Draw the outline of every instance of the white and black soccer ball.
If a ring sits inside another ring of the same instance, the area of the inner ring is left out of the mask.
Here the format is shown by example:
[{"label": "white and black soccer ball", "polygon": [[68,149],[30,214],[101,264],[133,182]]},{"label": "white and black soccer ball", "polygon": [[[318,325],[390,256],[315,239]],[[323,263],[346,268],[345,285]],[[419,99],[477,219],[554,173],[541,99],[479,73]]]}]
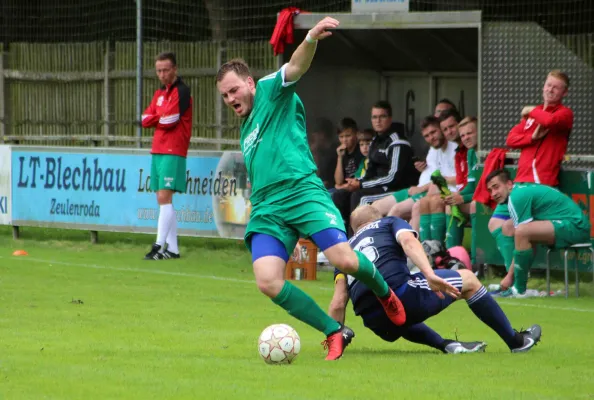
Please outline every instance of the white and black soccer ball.
[{"label": "white and black soccer ball", "polygon": [[292,363],[299,353],[301,347],[300,338],[296,331],[291,326],[284,324],[275,324],[269,326],[262,331],[258,340],[258,351],[263,360],[268,364],[288,364]]}]

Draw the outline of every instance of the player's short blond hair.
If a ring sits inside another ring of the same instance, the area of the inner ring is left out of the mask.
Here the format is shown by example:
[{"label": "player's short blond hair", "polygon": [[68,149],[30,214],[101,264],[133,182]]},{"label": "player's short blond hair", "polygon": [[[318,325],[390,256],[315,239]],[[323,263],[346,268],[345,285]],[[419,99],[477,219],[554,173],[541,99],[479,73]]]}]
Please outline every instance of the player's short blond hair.
[{"label": "player's short blond hair", "polygon": [[568,75],[564,72],[558,69],[553,69],[555,70],[550,71],[548,75],[548,76],[552,76],[564,82],[566,86],[567,89],[569,86],[570,81]]},{"label": "player's short blond hair", "polygon": [[362,205],[353,210],[350,217],[350,222],[351,226],[355,232],[362,226],[369,223],[382,218],[382,216],[378,209],[377,209],[371,205]]},{"label": "player's short blond hair", "polygon": [[477,118],[473,116],[467,116],[458,124],[458,128],[460,128],[471,123],[477,124]]}]

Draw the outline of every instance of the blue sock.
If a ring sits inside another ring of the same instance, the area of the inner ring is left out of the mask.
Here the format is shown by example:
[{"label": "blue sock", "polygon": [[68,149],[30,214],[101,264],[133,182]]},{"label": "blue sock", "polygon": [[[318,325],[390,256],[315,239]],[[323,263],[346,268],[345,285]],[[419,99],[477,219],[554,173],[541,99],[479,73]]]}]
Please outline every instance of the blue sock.
[{"label": "blue sock", "polygon": [[444,340],[439,334],[423,323],[419,323],[408,327],[402,337],[408,341],[429,346],[437,349],[443,352],[444,344]]},{"label": "blue sock", "polygon": [[515,348],[523,343],[518,343],[517,336],[504,312],[498,304],[487,291],[483,285],[471,298],[466,300],[468,305],[475,315],[484,323],[496,332],[508,346],[511,349]]}]

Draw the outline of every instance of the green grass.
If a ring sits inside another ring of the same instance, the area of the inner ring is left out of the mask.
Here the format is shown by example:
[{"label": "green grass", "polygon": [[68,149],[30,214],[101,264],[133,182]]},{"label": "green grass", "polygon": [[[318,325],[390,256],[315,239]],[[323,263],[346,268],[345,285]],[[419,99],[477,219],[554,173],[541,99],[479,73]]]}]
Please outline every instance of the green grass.
[{"label": "green grass", "polygon": [[[445,337],[457,336],[462,340],[484,340],[490,343],[485,354],[447,355],[407,342],[386,343],[373,336],[349,310],[347,321],[358,335],[339,362],[325,362],[319,333],[297,321],[259,294],[253,282],[249,255],[240,242],[182,238],[182,259],[154,262],[140,260],[154,238],[142,235],[100,234],[101,244],[91,245],[85,232],[26,228],[20,241],[12,241],[8,227],[0,227],[0,399],[367,399],[400,398],[547,399],[594,398],[594,350],[591,345],[594,322],[594,301],[591,297],[506,300],[500,302],[516,329],[536,322],[543,326],[543,342],[529,353],[512,355],[497,335],[475,318],[462,301],[428,322]],[[302,337],[302,351],[293,366],[267,366],[257,355],[257,338],[263,327],[278,322],[290,323]],[[320,272],[318,282],[296,282],[326,308],[331,296],[332,274]],[[28,257],[10,256],[18,248],[30,252]]]}]

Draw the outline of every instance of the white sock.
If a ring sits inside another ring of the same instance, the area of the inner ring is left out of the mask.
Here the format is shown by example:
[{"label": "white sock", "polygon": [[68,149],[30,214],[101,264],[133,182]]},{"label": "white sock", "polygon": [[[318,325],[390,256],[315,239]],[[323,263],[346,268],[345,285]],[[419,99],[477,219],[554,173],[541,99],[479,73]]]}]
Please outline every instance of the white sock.
[{"label": "white sock", "polygon": [[169,232],[166,239],[167,246],[167,250],[175,254],[179,254],[178,244],[177,231],[177,221],[174,209],[171,218],[171,224]]},{"label": "white sock", "polygon": [[171,227],[171,220],[172,222],[171,214],[175,215],[172,204],[166,204],[160,206],[160,211],[158,221],[158,230],[156,244],[161,245],[161,253],[164,249],[163,248],[167,237]]}]

